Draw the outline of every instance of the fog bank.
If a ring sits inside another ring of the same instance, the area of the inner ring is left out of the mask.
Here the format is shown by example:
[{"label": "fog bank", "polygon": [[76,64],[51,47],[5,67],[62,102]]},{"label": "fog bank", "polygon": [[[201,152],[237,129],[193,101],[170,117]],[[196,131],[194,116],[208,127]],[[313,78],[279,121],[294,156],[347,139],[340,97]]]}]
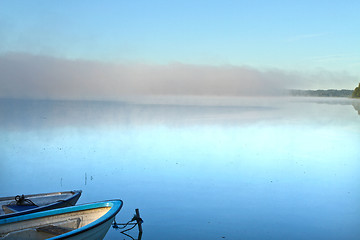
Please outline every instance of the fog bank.
[{"label": "fog bank", "polygon": [[303,88],[306,84],[327,81],[329,88],[340,79],[350,82],[356,82],[355,78],[339,74],[333,75],[329,73],[307,74],[277,70],[259,70],[251,67],[227,65],[221,66],[196,65],[177,63],[162,65],[139,63],[108,63],[95,61],[73,60],[44,56],[33,55],[21,53],[8,53],[0,56],[0,71],[1,75],[0,82],[1,86],[0,93],[0,98],[59,99],[72,99],[115,100],[123,96],[136,95],[210,95],[233,96],[255,96],[262,95],[266,96],[283,94],[286,88]]}]

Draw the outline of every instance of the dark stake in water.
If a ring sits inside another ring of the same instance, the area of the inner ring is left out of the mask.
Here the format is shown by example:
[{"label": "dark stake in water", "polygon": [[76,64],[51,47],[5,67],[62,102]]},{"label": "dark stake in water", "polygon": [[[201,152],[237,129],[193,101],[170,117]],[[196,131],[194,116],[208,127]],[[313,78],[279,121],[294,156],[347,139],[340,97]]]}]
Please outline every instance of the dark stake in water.
[{"label": "dark stake in water", "polygon": [[[133,215],[134,209],[139,208],[144,219],[142,240],[163,239],[247,239],[251,240],[276,239],[341,239],[354,240],[360,237],[360,131],[359,100],[327,98],[170,98],[136,98],[115,102],[28,101],[0,100],[0,179],[1,187],[0,192],[2,196],[80,189],[84,190],[79,203],[119,198],[124,201],[124,206],[117,218],[117,222],[127,222]],[[110,229],[105,239],[122,239],[127,238],[114,229]],[[127,233],[136,238],[137,232],[135,228]]]}]

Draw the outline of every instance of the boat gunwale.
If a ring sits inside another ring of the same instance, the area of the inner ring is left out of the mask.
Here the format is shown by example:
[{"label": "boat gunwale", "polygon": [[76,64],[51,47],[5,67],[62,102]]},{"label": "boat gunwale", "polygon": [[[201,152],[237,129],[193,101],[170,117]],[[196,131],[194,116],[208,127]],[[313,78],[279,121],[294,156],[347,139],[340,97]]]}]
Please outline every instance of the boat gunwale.
[{"label": "boat gunwale", "polygon": [[[80,190],[75,190],[71,191],[58,192],[48,193],[35,194],[27,195],[23,195],[26,197],[36,197],[57,195],[68,194],[73,194],[69,197],[64,199],[64,200],[37,207],[32,209],[17,212],[1,215],[0,216],[0,220],[14,217],[23,215],[28,214],[44,211],[55,209],[62,205],[65,202],[71,202],[72,200],[80,198],[82,191]],[[3,197],[5,198],[0,198],[1,201],[10,200],[14,199],[16,197]]]},{"label": "boat gunwale", "polygon": [[[82,192],[82,190],[71,190],[73,191],[68,191],[54,192],[48,193],[30,194],[22,194],[26,197],[32,198],[33,197],[39,197],[44,196],[44,197],[48,196],[68,194],[73,194],[78,192]],[[0,202],[3,201],[7,201],[16,199],[15,198],[15,196],[11,196],[7,197],[0,197]]]},{"label": "boat gunwale", "polygon": [[67,233],[52,237],[51,240],[60,239],[65,239],[77,235],[94,228],[98,227],[112,218],[120,211],[123,205],[123,201],[119,199],[104,201],[87,204],[68,207],[40,212],[33,213],[4,219],[0,219],[0,225],[4,224],[8,224],[16,222],[23,221],[31,220],[44,217],[56,216],[57,215],[75,212],[94,209],[104,207],[110,207],[110,210],[102,216],[94,221],[80,228],[71,231]]}]

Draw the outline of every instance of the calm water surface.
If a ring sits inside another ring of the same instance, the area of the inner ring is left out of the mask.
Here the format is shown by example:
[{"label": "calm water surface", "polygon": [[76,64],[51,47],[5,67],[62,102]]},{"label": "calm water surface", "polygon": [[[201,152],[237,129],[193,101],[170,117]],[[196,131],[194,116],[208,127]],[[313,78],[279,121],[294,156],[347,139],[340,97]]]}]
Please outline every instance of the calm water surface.
[{"label": "calm water surface", "polygon": [[[80,189],[84,191],[79,203],[119,198],[124,201],[124,206],[117,218],[118,222],[125,222],[131,218],[135,208],[139,208],[142,216],[145,221],[143,239],[249,239],[360,239],[360,114],[360,100],[325,98],[217,98],[196,97],[188,98],[159,97],[155,98],[130,98],[117,102],[26,101],[16,100],[0,100],[0,192],[1,196]],[[111,228],[105,239],[130,239]],[[137,237],[137,231],[131,231],[132,236]]]}]

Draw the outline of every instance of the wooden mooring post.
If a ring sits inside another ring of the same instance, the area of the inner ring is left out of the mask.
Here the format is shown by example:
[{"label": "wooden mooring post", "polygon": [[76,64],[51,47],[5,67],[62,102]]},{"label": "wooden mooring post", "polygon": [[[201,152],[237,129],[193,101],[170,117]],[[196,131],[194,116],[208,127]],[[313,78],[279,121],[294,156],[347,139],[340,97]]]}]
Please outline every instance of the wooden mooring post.
[{"label": "wooden mooring post", "polygon": [[144,232],[142,230],[142,224],[143,222],[140,216],[139,209],[135,209],[136,216],[136,220],[138,225],[139,233],[140,233]]}]

